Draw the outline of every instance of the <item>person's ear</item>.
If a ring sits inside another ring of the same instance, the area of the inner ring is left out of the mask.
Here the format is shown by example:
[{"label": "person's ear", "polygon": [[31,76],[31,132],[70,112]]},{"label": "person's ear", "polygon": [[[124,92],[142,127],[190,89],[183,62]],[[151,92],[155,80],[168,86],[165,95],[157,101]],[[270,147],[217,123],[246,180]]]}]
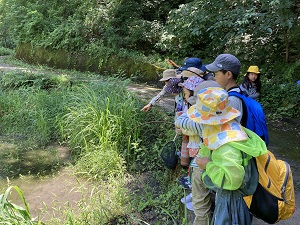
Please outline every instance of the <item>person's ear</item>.
[{"label": "person's ear", "polygon": [[231,71],[227,71],[225,74],[229,80],[230,79],[234,76],[233,75]]}]

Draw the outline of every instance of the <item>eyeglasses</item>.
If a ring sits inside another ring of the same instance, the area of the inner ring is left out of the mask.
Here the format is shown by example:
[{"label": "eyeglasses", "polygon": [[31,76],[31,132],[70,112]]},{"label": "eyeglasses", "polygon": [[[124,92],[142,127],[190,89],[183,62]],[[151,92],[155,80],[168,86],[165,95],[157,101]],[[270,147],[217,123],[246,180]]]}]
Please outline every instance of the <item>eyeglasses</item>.
[{"label": "eyeglasses", "polygon": [[229,71],[227,70],[220,70],[218,71],[207,71],[206,75],[207,74],[212,74],[213,76],[214,78],[216,74],[216,73],[220,71],[221,72],[224,74]]},{"label": "eyeglasses", "polygon": [[208,75],[209,74],[213,76],[214,78],[215,76],[215,72],[217,71],[212,72],[214,71],[206,71],[205,75]]}]

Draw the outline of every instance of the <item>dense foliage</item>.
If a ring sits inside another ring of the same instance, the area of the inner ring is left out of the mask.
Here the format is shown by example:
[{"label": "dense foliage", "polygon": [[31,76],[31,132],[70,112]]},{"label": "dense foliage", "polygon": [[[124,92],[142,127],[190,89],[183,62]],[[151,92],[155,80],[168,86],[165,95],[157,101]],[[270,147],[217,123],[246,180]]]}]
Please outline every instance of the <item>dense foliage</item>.
[{"label": "dense foliage", "polygon": [[[95,43],[114,49],[125,49],[141,51],[147,54],[155,52],[166,53],[182,58],[188,55],[214,56],[219,52],[234,51],[243,56],[246,60],[257,61],[273,59],[275,53],[281,61],[294,61],[299,59],[299,18],[300,6],[296,0],[281,1],[275,0],[252,1],[248,0],[240,1],[206,1],[202,0],[188,1],[181,0],[173,1],[134,1],[110,0],[101,1],[92,0],[88,1],[76,0],[62,2],[54,0],[45,2],[36,1],[2,0],[0,4],[1,14],[0,22],[1,30],[1,44],[9,47],[19,42],[30,42],[35,45],[48,46],[56,49],[77,50],[86,49],[88,45]],[[267,52],[272,54],[262,54]]]},{"label": "dense foliage", "polygon": [[[98,68],[102,66],[112,54],[117,54],[122,57],[129,57],[153,63],[161,63],[163,58],[172,57],[180,63],[185,56],[197,56],[208,62],[219,53],[228,52],[235,54],[242,62],[242,74],[250,64],[257,64],[261,69],[263,80],[263,94],[261,100],[267,111],[279,110],[275,105],[282,105],[282,100],[276,98],[277,104],[268,104],[270,98],[274,100],[278,88],[272,88],[270,92],[270,87],[278,87],[284,84],[295,84],[300,78],[300,48],[300,28],[299,24],[300,12],[300,3],[295,0],[280,1],[276,0],[268,0],[252,1],[248,0],[238,1],[206,1],[202,0],[150,1],[125,1],[119,0],[91,1],[75,0],[62,2],[54,0],[41,3],[40,1],[0,0],[0,41],[1,45],[12,48],[19,43],[29,43],[33,46],[76,52],[83,52],[95,58],[102,58],[98,63]],[[294,112],[288,115],[298,115],[299,102],[293,103],[288,105]],[[283,88],[284,96],[290,96],[289,89]],[[138,72],[133,76],[140,76]],[[118,66],[112,63],[112,67]]]},{"label": "dense foliage", "polygon": [[[215,56],[216,52],[222,53],[229,50],[242,55],[245,60],[257,61],[270,59],[268,58],[273,56],[269,54],[262,54],[262,52],[275,54],[279,57],[284,56],[285,50],[289,50],[289,45],[296,34],[295,28],[298,28],[299,12],[296,1],[289,0],[287,1],[194,1],[188,4],[182,6],[178,9],[172,11],[168,21],[168,30],[170,34],[173,34],[172,43],[169,47],[173,46],[173,48],[179,46],[183,49],[185,54],[190,54],[192,50],[198,50],[200,55],[204,55]],[[174,51],[177,49],[170,49]]]},{"label": "dense foliage", "polygon": [[[198,0],[155,1],[111,0],[98,1],[94,0],[85,1],[81,0],[61,1],[53,0],[45,2],[38,1],[0,0],[0,42],[2,46],[13,48],[20,43],[30,43],[33,47],[33,52],[36,46],[70,52],[82,52],[100,60],[96,65],[100,68],[115,55],[125,59],[109,66],[116,67],[120,64],[126,64],[128,57],[135,60],[151,62],[165,68],[169,65],[163,63],[165,58],[172,58],[180,65],[186,56],[196,56],[202,58],[205,63],[209,62],[220,53],[227,52],[235,54],[242,62],[242,73],[252,64],[258,65],[264,77],[263,88],[284,84],[295,83],[300,79],[300,48],[300,5],[298,0],[266,0],[254,1],[250,0],[236,1],[218,0],[214,1]],[[263,95],[261,102],[267,102],[272,97],[272,93],[264,99]],[[137,71],[134,76],[145,76]],[[289,96],[287,88],[284,95]],[[269,91],[264,90],[267,96]],[[50,62],[53,56],[49,56]],[[270,106],[267,110],[271,110]]]}]

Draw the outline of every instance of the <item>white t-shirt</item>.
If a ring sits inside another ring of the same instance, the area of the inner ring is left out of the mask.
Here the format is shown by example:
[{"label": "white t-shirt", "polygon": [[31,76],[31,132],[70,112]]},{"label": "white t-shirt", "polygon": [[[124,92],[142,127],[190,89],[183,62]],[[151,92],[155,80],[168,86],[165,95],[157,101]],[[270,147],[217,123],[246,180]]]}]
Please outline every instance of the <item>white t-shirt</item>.
[{"label": "white t-shirt", "polygon": [[[241,112],[241,116],[240,116],[235,119],[239,122],[241,122],[242,117],[243,113],[243,109],[242,100],[239,98],[235,96],[230,96],[228,97],[230,106],[231,106]],[[229,92],[234,91],[240,93],[240,89],[237,87],[235,88],[234,88],[228,91]]]}]

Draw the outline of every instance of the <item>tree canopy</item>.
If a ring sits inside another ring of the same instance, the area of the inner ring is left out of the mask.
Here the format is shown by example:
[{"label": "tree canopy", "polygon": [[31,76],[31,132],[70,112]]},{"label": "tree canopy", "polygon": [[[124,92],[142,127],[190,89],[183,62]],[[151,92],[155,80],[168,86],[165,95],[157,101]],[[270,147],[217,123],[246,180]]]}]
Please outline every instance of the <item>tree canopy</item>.
[{"label": "tree canopy", "polygon": [[[162,58],[167,57],[172,57],[176,59],[182,59],[187,56],[196,56],[202,58],[214,58],[218,53],[229,52],[235,54],[249,63],[269,64],[293,63],[294,67],[300,68],[299,56],[300,36],[300,3],[296,0],[216,0],[212,1],[198,0],[176,0],[172,1],[162,0],[100,0],[74,0],[62,1],[54,0],[44,1],[0,0],[0,42],[3,46],[12,47],[21,42],[30,43],[34,46],[39,46],[70,51],[85,51],[89,49],[94,49],[100,46],[118,51],[122,49],[129,51],[136,51],[147,56],[155,54],[159,54]],[[276,69],[267,67],[266,71]],[[299,75],[294,79],[300,79]]]}]

